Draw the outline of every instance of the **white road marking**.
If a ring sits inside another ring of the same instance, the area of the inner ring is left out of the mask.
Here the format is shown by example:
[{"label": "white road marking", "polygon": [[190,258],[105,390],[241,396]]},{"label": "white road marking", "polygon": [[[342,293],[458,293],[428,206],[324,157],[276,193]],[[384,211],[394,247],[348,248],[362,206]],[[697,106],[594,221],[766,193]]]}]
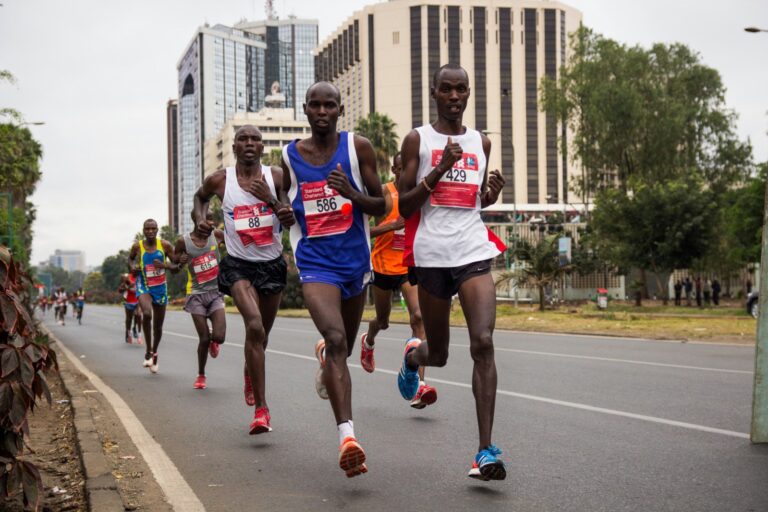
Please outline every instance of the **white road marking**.
[{"label": "white road marking", "polygon": [[[744,439],[749,439],[749,434],[745,433],[663,418],[617,410],[593,406],[576,402],[565,401],[534,395],[502,390],[497,390],[497,394],[582,410],[654,423]],[[268,353],[316,362],[316,357],[303,354],[267,349]],[[471,389],[471,384],[464,383],[430,377],[430,382]],[[377,367],[376,372],[397,376],[398,372]],[[197,340],[197,337],[178,333],[166,332],[166,334]],[[363,369],[360,365],[347,363],[349,367]],[[244,345],[226,342],[234,346],[242,347]]]},{"label": "white road marking", "polygon": [[124,400],[81,362],[59,339],[56,350],[64,353],[71,363],[90,380],[91,384],[100,391],[112,406],[127,432],[151,470],[171,506],[177,511],[190,512],[204,512],[205,508],[181,474],[175,465],[164,451],[161,445],[154,440]]}]

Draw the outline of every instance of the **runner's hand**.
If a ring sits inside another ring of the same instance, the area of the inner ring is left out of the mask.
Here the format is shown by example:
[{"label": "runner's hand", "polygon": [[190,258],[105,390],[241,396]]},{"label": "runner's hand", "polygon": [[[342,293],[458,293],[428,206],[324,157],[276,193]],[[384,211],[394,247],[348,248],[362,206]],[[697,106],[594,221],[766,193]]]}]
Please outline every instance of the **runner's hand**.
[{"label": "runner's hand", "polygon": [[187,253],[183,253],[179,258],[179,265],[185,265],[188,261],[188,255]]},{"label": "runner's hand", "polygon": [[436,168],[441,174],[444,174],[453,168],[454,164],[458,161],[462,159],[463,153],[463,149],[458,143],[454,143],[451,137],[448,137],[448,140],[443,152],[442,157]]},{"label": "runner's hand", "polygon": [[155,267],[156,268],[161,269],[165,269],[166,267],[166,265],[162,258],[158,258],[153,260],[153,264]]},{"label": "runner's hand", "polygon": [[269,203],[272,201],[273,197],[268,185],[262,176],[261,178],[257,178],[252,180],[247,191],[265,203]]},{"label": "runner's hand", "polygon": [[405,222],[403,218],[401,217],[397,217],[399,218],[395,221],[391,223],[391,227],[392,231],[395,231],[404,228]]},{"label": "runner's hand", "polygon": [[202,220],[197,223],[196,228],[199,233],[206,237],[210,236],[210,235],[213,230],[213,223],[206,220]]},{"label": "runner's hand", "polygon": [[280,223],[284,228],[288,228],[295,224],[295,219],[293,214],[293,210],[289,205],[280,204],[276,212],[276,214]]},{"label": "runner's hand", "polygon": [[501,174],[498,170],[494,170],[489,173],[487,184],[488,185],[488,189],[487,193],[489,197],[488,198],[491,203],[495,203],[503,187],[505,180]]},{"label": "runner's hand", "polygon": [[328,186],[339,193],[343,198],[351,199],[355,191],[354,190],[349,180],[343,170],[341,164],[337,164],[337,168],[330,173],[327,179]]}]

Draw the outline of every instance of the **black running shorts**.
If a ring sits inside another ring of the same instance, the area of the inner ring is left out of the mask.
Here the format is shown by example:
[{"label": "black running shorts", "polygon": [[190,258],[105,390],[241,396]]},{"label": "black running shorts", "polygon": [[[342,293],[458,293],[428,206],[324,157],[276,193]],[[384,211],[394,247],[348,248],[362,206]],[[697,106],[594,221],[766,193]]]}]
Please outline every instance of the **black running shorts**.
[{"label": "black running shorts", "polygon": [[382,274],[374,271],[374,276],[372,282],[373,285],[384,290],[394,291],[399,289],[406,280],[408,276],[407,274],[397,275],[392,275]]},{"label": "black running shorts", "polygon": [[285,288],[287,279],[287,265],[282,255],[270,261],[260,262],[252,262],[228,255],[222,259],[219,266],[218,285],[221,292],[227,295],[232,296],[231,289],[235,282],[242,280],[248,281],[259,294],[269,295],[279,293]]},{"label": "black running shorts", "polygon": [[456,267],[409,267],[408,275],[408,279],[411,285],[417,285],[432,295],[449,301],[453,296],[457,294],[460,287],[466,280],[473,277],[490,273],[491,265],[491,259],[483,261],[476,262]]}]

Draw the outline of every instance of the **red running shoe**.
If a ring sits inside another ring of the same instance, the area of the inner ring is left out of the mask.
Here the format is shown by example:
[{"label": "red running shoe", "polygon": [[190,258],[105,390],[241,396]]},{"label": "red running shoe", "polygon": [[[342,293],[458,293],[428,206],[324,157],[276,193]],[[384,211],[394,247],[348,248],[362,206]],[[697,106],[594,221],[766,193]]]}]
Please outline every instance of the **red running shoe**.
[{"label": "red running shoe", "polygon": [[365,452],[355,438],[351,437],[346,437],[340,446],[339,463],[340,468],[346,473],[346,476],[350,478],[367,472],[367,468],[364,463],[366,459]]},{"label": "red running shoe", "polygon": [[416,395],[411,402],[410,406],[417,409],[421,409],[436,402],[437,398],[437,393],[434,387],[422,383],[419,388]]},{"label": "red running shoe", "polygon": [[205,389],[206,387],[206,379],[205,375],[198,375],[193,385],[194,389]]},{"label": "red running shoe", "polygon": [[361,336],[361,346],[360,359],[362,368],[367,372],[370,373],[374,372],[375,368],[374,353],[374,347],[368,348],[366,345],[367,335],[369,334],[365,333]]},{"label": "red running shoe", "polygon": [[270,416],[269,411],[265,406],[260,408],[256,409],[254,419],[250,425],[249,435],[254,435],[273,431],[270,424]]},{"label": "red running shoe", "polygon": [[212,358],[216,358],[219,354],[220,350],[220,343],[212,341],[211,341],[209,345],[209,353]]},{"label": "red running shoe", "polygon": [[255,406],[255,399],[253,390],[250,378],[246,373],[244,376],[244,393],[245,403],[249,406]]}]

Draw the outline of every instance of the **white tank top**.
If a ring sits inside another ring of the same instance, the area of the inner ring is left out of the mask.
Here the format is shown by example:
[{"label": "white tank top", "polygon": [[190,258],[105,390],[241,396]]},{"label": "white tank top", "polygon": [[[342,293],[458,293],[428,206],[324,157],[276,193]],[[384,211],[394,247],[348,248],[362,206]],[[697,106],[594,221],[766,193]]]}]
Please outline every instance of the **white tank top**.
[{"label": "white tank top", "polygon": [[[230,166],[226,171],[225,191],[222,206],[224,217],[224,225],[225,243],[228,254],[247,261],[269,261],[282,255],[281,228],[279,222],[274,212],[262,201],[240,187],[237,180],[236,169]],[[262,174],[272,194],[277,197],[271,168],[262,164]]]},{"label": "white tank top", "polygon": [[[456,267],[493,258],[501,253],[488,236],[488,231],[480,217],[481,203],[480,193],[487,165],[482,145],[482,138],[478,131],[467,128],[465,134],[452,136],[453,142],[460,144],[463,150],[463,158],[455,163],[453,169],[443,175],[426,201],[406,222],[404,263],[409,266],[428,267]],[[415,129],[420,135],[419,165],[417,183],[431,172],[440,160],[449,136],[438,133],[430,124]]]}]

